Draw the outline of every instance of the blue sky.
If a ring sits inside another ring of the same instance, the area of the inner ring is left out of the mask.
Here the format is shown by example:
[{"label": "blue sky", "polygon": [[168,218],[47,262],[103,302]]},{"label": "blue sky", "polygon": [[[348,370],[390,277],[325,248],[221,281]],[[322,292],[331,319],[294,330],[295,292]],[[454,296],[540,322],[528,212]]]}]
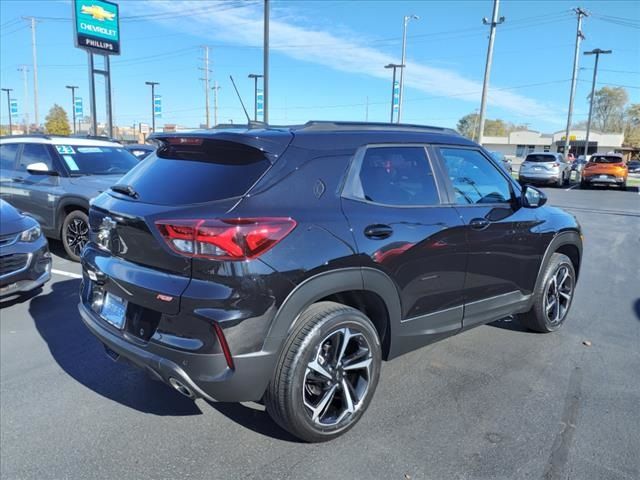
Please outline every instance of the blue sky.
[{"label": "blue sky", "polygon": [[[488,31],[480,19],[491,16],[492,0],[459,1],[272,1],[270,122],[275,124],[298,123],[311,119],[365,120],[367,96],[369,121],[388,121],[392,73],[382,67],[388,62],[400,62],[402,15],[415,14],[421,18],[409,24],[403,122],[453,126],[460,117],[479,107]],[[173,123],[195,128],[204,122],[204,89],[202,80],[202,45],[210,45],[212,76],[219,84],[219,122],[245,122],[228,76],[233,75],[248,107],[252,107],[253,81],[246,78],[249,73],[262,73],[262,2],[258,0],[238,1],[162,1],[120,0],[122,55],[112,58],[113,110],[116,125],[150,122],[150,92],[146,80],[158,81],[157,93],[163,95],[164,113],[158,124]],[[640,103],[640,1],[552,1],[502,0],[499,14],[507,18],[497,31],[487,117],[528,124],[533,130],[560,131],[566,122],[576,23],[572,8],[580,5],[594,14],[584,21],[582,51],[598,48],[615,50],[613,54],[601,57],[598,85],[626,85],[632,102]],[[70,1],[2,0],[0,4],[0,83],[3,88],[13,88],[23,110],[24,88],[19,66],[25,63],[29,69],[28,113],[33,117],[30,29],[20,16],[38,16],[37,27],[40,121],[54,102],[70,110],[70,93],[64,85],[76,84],[87,109],[88,97],[87,53],[73,47]],[[594,57],[582,57],[573,119],[586,121]],[[103,82],[97,82],[98,120],[104,119]],[[6,123],[6,97],[1,98],[2,123]]]}]

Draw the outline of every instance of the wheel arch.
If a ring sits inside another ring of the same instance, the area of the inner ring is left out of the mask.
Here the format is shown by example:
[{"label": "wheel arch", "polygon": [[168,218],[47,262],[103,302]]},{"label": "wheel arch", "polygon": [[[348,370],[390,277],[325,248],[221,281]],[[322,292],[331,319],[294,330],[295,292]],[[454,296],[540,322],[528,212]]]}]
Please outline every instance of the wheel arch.
[{"label": "wheel arch", "polygon": [[542,280],[542,275],[549,263],[554,253],[561,253],[567,255],[573,264],[577,280],[579,273],[581,264],[582,252],[582,241],[580,232],[572,230],[562,232],[556,235],[551,241],[547,247],[541,263],[536,281],[536,290]]},{"label": "wheel arch", "polygon": [[374,269],[353,267],[317,274],[307,279],[293,289],[279,308],[272,322],[267,339],[284,339],[292,330],[301,314],[312,304],[322,301],[332,301],[350,306],[359,310],[369,317],[378,332],[383,348],[383,358],[387,359],[392,340],[400,320],[401,310],[400,301],[396,286],[387,275]]},{"label": "wheel arch", "polygon": [[57,207],[56,222],[54,229],[57,235],[61,238],[61,232],[63,223],[66,216],[74,210],[80,210],[88,215],[89,209],[89,202],[86,198],[73,196],[69,196],[61,199],[60,200]]}]

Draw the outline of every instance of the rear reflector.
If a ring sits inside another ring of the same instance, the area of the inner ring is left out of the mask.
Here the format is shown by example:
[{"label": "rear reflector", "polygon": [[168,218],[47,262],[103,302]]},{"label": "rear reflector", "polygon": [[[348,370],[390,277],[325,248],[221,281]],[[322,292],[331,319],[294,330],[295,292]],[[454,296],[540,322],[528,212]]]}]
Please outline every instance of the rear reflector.
[{"label": "rear reflector", "polygon": [[156,225],[170,248],[176,252],[189,257],[208,258],[219,260],[244,260],[256,258],[270,249],[289,234],[296,227],[296,222],[290,218],[243,218],[241,219],[214,219],[162,220],[156,221]]},{"label": "rear reflector", "polygon": [[232,356],[228,345],[222,329],[219,324],[214,322],[213,324],[216,335],[217,336],[227,364],[230,369],[234,370],[234,364]]}]

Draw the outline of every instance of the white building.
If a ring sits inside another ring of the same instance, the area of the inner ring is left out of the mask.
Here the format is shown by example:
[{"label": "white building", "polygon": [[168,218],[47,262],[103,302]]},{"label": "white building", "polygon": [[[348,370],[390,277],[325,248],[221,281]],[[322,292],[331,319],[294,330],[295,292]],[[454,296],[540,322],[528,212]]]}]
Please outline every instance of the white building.
[{"label": "white building", "polygon": [[[511,158],[523,158],[529,153],[536,151],[564,152],[565,130],[550,134],[544,134],[531,130],[522,131],[514,131],[505,137],[483,137],[483,145],[487,150],[500,152]],[[589,149],[588,154],[616,151],[620,152],[624,138],[623,133],[603,133],[591,130],[589,138]],[[570,137],[570,152],[577,156],[584,153],[586,130],[572,130]]]}]

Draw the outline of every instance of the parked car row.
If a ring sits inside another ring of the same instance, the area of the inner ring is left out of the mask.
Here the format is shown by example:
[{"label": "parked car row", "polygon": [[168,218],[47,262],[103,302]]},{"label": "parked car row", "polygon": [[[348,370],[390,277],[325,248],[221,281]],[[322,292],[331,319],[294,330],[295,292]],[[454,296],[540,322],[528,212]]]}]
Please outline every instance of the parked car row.
[{"label": "parked car row", "polygon": [[581,188],[587,188],[592,185],[614,185],[625,191],[627,186],[628,172],[640,170],[640,162],[625,164],[622,155],[613,153],[605,154],[596,154],[586,157],[582,154],[571,163],[565,159],[561,153],[543,152],[534,152],[527,155],[520,168],[519,175],[519,183],[523,185],[528,183],[535,184],[551,184],[559,187],[569,183],[572,172],[576,172],[576,177],[580,183]]}]

